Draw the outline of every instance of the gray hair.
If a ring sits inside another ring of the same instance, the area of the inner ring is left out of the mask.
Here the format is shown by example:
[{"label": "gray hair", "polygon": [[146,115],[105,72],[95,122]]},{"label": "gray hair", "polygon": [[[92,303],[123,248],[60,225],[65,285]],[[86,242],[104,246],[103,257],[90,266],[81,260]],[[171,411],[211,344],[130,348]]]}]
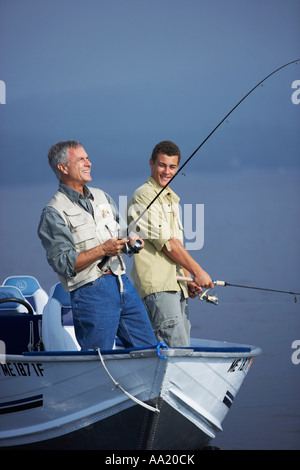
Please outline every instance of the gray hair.
[{"label": "gray hair", "polygon": [[68,140],[66,141],[62,141],[55,144],[51,147],[48,153],[48,158],[49,164],[54,172],[59,181],[61,178],[61,173],[58,167],[59,162],[68,166],[68,152],[70,148],[82,147],[82,144],[80,142],[73,140]]}]

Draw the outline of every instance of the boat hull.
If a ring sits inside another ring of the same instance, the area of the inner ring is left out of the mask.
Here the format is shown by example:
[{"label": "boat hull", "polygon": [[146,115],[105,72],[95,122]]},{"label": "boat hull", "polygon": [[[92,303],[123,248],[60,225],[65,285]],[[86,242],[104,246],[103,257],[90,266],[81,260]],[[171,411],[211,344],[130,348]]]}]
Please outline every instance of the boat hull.
[{"label": "boat hull", "polygon": [[158,352],[154,349],[110,351],[102,354],[103,364],[97,352],[30,353],[6,356],[6,362],[0,365],[0,447],[4,448],[133,450],[138,449],[165,450],[192,450],[204,448],[222,429],[222,423],[248,371],[254,357],[260,353],[259,348],[198,340],[198,345],[185,349],[177,348]]}]

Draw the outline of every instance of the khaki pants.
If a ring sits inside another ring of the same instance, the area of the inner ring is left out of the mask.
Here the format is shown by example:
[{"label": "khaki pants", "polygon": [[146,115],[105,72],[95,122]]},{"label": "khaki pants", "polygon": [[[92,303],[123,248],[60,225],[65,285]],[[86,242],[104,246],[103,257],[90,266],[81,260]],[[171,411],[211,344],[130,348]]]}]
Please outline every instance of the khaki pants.
[{"label": "khaki pants", "polygon": [[183,297],[182,292],[170,291],[168,292],[159,292],[151,294],[142,299],[147,311],[155,334],[158,341],[164,341],[168,347],[186,347],[190,346],[190,326],[188,300]]}]

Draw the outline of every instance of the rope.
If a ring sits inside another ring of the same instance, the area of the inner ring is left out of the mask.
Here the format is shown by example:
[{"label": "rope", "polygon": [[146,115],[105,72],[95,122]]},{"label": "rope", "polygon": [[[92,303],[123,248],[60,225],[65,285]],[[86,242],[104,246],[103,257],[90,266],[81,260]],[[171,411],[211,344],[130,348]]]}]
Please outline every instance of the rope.
[{"label": "rope", "polygon": [[119,388],[126,396],[141,406],[153,412],[158,413],[161,411],[156,407],[153,407],[143,402],[129,393],[114,379],[108,370],[104,362],[103,356],[102,356],[99,348],[98,347],[97,351],[103,367],[112,381],[114,383],[115,387]]}]

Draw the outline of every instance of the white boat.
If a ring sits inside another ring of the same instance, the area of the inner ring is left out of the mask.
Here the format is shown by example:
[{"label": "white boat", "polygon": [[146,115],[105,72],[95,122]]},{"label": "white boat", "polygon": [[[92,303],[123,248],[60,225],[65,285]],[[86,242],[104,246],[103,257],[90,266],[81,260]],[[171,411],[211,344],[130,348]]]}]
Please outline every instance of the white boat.
[{"label": "white boat", "polygon": [[[118,345],[111,351],[80,351],[74,335],[73,326],[66,321],[71,316],[69,295],[62,289],[61,284],[54,285],[48,296],[42,295],[45,305],[42,312],[25,313],[24,308],[29,308],[15,282],[15,287],[0,286],[0,391],[0,447],[11,449],[72,449],[137,450],[141,449],[162,450],[195,450],[203,448],[222,430],[222,423],[229,410],[254,358],[261,353],[259,347],[207,340],[193,340],[190,348],[167,348],[161,344],[148,349],[136,348],[125,349]],[[13,302],[6,299],[18,299]]]}]

